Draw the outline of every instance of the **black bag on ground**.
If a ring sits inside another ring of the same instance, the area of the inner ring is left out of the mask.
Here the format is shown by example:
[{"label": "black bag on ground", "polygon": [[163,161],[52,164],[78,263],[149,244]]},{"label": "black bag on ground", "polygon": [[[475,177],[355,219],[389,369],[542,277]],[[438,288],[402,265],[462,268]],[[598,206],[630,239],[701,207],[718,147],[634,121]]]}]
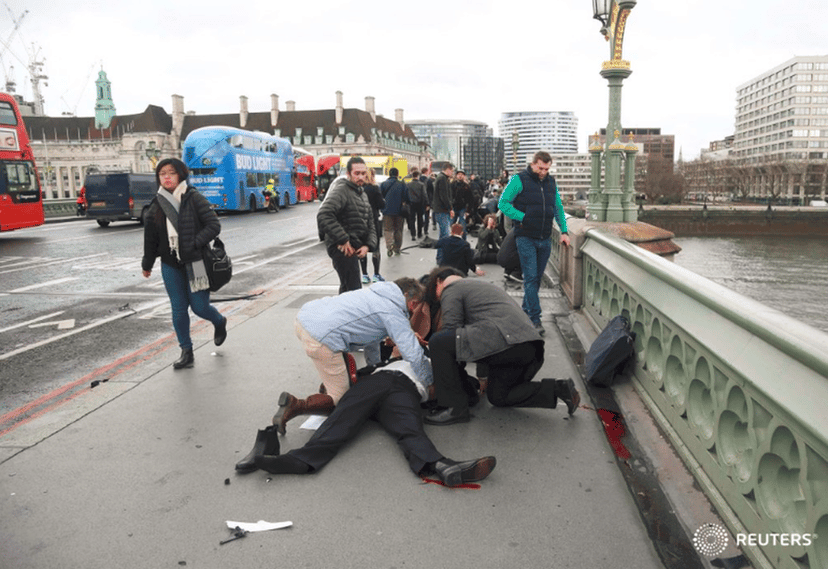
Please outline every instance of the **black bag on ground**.
[{"label": "black bag on ground", "polygon": [[217,236],[211,245],[206,246],[202,251],[203,258],[210,285],[210,291],[215,292],[228,283],[232,277],[232,263],[230,258],[227,254],[223,243]]},{"label": "black bag on ground", "polygon": [[616,374],[621,373],[624,367],[632,357],[634,353],[634,343],[635,335],[630,330],[629,321],[623,316],[619,315],[610,320],[608,324],[595,340],[591,346],[587,355],[585,363],[586,381],[601,387],[608,387],[612,385]]}]

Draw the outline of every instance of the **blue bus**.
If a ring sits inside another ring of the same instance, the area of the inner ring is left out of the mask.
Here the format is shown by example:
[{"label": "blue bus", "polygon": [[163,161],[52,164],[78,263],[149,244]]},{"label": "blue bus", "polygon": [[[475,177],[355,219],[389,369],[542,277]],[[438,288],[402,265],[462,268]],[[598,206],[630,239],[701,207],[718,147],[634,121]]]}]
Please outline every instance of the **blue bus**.
[{"label": "blue bus", "polygon": [[298,202],[293,178],[294,156],[292,146],[287,140],[275,137],[262,132],[255,132],[229,127],[203,127],[193,131],[187,136],[183,146],[183,160],[191,172],[190,181],[208,200],[216,211],[254,211],[265,206],[263,192],[270,179],[274,180],[274,188],[279,195],[279,205],[285,207]]}]

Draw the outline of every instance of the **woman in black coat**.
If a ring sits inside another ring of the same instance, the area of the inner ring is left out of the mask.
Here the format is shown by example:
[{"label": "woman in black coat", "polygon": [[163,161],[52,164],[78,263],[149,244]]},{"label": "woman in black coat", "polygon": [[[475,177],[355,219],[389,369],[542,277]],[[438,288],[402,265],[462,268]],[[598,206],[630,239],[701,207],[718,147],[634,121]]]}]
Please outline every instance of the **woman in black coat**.
[{"label": "woman in black coat", "polygon": [[198,316],[213,323],[215,328],[214,341],[217,346],[225,341],[227,320],[210,303],[209,282],[202,256],[202,249],[219,234],[221,227],[217,216],[204,196],[187,183],[189,172],[185,164],[178,159],[168,158],[159,162],[156,169],[156,180],[160,188],[145,217],[144,246],[142,265],[144,277],[149,278],[156,258],[161,257],[161,273],[171,304],[173,325],[181,350],[181,357],[172,365],[176,369],[190,367],[194,364],[193,346],[190,334],[189,307]]}]

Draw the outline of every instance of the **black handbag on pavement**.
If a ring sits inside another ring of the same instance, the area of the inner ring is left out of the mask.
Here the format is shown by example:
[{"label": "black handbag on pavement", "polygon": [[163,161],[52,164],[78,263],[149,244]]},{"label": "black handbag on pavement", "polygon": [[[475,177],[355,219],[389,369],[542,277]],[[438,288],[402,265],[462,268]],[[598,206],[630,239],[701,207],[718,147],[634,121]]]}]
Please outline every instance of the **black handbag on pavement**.
[{"label": "black handbag on pavement", "polygon": [[629,361],[633,358],[634,350],[635,334],[631,331],[628,319],[619,315],[610,320],[604,329],[592,344],[586,357],[585,366],[586,381],[601,387],[608,387],[612,385],[617,375],[621,374]]},{"label": "black handbag on pavement", "polygon": [[207,245],[202,251],[202,255],[209,281],[210,287],[210,291],[215,292],[231,281],[232,275],[232,262],[226,251],[223,243],[217,236],[213,241],[212,245]]}]

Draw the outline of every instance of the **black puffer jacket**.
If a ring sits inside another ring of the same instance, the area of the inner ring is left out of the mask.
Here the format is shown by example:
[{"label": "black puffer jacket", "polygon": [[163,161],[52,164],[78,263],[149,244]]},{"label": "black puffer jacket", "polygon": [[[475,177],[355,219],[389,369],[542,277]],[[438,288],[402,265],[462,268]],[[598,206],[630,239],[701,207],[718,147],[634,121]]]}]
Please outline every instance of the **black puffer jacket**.
[{"label": "black puffer jacket", "polygon": [[317,213],[317,221],[320,234],[324,234],[327,249],[330,255],[336,251],[337,246],[342,245],[348,242],[354,249],[358,249],[365,245],[371,251],[377,250],[378,244],[371,207],[363,189],[345,178],[334,181]]},{"label": "black puffer jacket", "polygon": [[174,267],[181,267],[182,263],[191,262],[202,258],[201,250],[220,233],[221,227],[220,222],[207,199],[192,186],[188,186],[187,191],[183,194],[179,211],[179,250],[182,258],[178,260],[170,249],[165,215],[158,203],[158,197],[154,198],[145,218],[144,241],[144,253],[142,261],[142,270],[151,270],[157,257],[161,258],[162,262]]}]

